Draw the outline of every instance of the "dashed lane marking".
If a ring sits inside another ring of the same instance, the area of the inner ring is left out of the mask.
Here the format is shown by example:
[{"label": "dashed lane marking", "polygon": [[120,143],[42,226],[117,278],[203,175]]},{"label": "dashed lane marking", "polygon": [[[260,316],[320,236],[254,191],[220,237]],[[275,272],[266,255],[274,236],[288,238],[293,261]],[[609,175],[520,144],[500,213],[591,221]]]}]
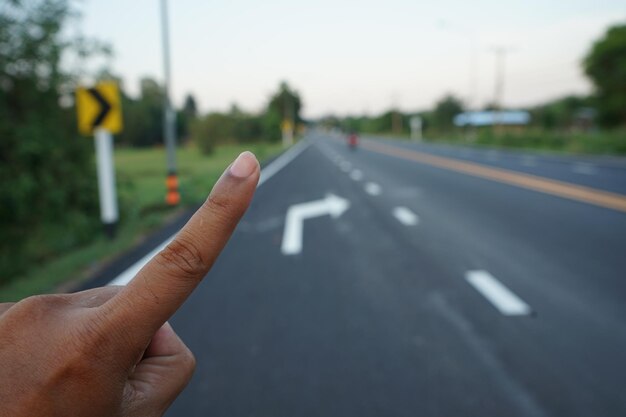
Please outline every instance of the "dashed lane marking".
[{"label": "dashed lane marking", "polygon": [[479,292],[495,307],[504,315],[511,316],[528,315],[532,311],[529,305],[511,291],[488,272],[483,270],[475,270],[466,272],[466,280]]},{"label": "dashed lane marking", "polygon": [[365,184],[364,188],[365,190],[369,195],[376,196],[380,195],[382,191],[382,189],[380,185],[376,183],[372,182],[369,182]]},{"label": "dashed lane marking", "polygon": [[361,170],[355,169],[350,174],[350,178],[354,180],[355,181],[359,181],[363,179],[363,174]]},{"label": "dashed lane marking", "polygon": [[393,214],[396,219],[406,226],[413,226],[417,225],[419,221],[419,217],[409,209],[405,207],[401,206],[397,207],[393,210]]}]

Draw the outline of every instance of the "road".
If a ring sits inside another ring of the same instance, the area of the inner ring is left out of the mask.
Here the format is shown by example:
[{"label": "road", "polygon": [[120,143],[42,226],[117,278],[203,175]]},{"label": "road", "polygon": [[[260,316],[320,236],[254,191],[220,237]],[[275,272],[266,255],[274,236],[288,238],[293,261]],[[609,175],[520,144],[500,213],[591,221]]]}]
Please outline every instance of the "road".
[{"label": "road", "polygon": [[[198,358],[198,369],[189,387],[173,405],[167,416],[626,416],[626,194],[626,161],[616,158],[576,158],[368,139],[354,152],[339,139],[314,133],[299,149],[299,153],[259,187],[253,204],[212,271],[171,322]],[[327,197],[346,204],[333,216],[321,209]],[[294,224],[302,225],[302,234],[285,230],[288,211]],[[285,247],[284,239],[297,239],[299,245]]]}]

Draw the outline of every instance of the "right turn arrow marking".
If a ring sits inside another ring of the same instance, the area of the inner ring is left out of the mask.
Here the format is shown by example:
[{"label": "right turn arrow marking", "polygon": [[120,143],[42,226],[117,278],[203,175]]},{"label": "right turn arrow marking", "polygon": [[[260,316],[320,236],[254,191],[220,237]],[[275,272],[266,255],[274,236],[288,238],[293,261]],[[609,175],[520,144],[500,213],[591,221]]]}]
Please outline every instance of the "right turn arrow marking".
[{"label": "right turn arrow marking", "polygon": [[345,199],[329,193],[324,199],[305,203],[297,204],[290,207],[287,212],[281,250],[284,255],[295,255],[301,253],[302,249],[303,233],[303,226],[304,220],[325,215],[329,215],[333,218],[338,218],[348,209],[350,205],[349,201]]}]

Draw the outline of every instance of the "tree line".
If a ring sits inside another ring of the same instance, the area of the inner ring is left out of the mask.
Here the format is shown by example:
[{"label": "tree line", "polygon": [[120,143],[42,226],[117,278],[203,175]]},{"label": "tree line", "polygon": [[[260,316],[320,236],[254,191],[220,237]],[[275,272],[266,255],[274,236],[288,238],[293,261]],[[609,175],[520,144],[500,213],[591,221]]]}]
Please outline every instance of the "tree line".
[{"label": "tree line", "polygon": [[[594,42],[580,64],[582,69],[594,86],[594,91],[588,95],[573,95],[564,97],[524,109],[531,113],[531,123],[529,127],[554,132],[577,132],[581,129],[600,129],[609,131],[626,128],[626,24],[611,26],[602,37]],[[409,119],[414,116],[421,116],[425,132],[430,137],[447,136],[456,132],[453,122],[454,116],[466,110],[467,106],[461,99],[451,94],[447,94],[437,101],[432,109],[412,112],[403,112],[398,109],[390,109],[373,116],[350,116],[342,118],[331,116],[322,118],[319,122],[323,125],[348,131],[352,130],[365,133],[407,135],[409,131]],[[497,107],[490,103],[481,110],[493,110]]]},{"label": "tree line", "polygon": [[[211,153],[217,144],[249,143],[262,141],[275,142],[281,139],[281,124],[287,119],[294,126],[304,123],[301,114],[302,103],[299,93],[285,82],[281,82],[275,93],[270,96],[262,110],[256,113],[243,110],[236,104],[232,104],[229,110],[224,112],[213,111],[206,114],[200,114],[197,101],[193,94],[187,94],[182,107],[176,110],[176,131],[181,145],[192,141],[203,153]],[[120,79],[109,74],[100,75],[100,79],[116,79],[121,88],[124,129],[116,138],[117,146],[136,147],[146,147],[159,146],[164,143],[163,132],[163,114],[164,89],[154,79],[146,77],[141,80],[138,97],[132,97],[127,94]]]}]

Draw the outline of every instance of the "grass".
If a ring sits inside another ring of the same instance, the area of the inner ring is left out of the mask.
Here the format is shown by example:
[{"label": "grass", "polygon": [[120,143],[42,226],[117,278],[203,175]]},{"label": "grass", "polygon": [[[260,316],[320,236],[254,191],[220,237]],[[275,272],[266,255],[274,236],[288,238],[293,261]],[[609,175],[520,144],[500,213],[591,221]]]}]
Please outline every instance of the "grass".
[{"label": "grass", "polygon": [[546,131],[538,129],[530,129],[522,132],[495,134],[489,131],[483,131],[470,140],[460,135],[448,135],[442,136],[441,140],[429,138],[429,141],[435,142],[460,143],[466,145],[478,145],[514,149],[534,150],[546,152],[558,152],[572,154],[626,155],[626,130],[602,131],[583,133],[572,133],[553,131]]},{"label": "grass", "polygon": [[[181,210],[167,207],[164,202],[165,190],[165,151],[159,147],[154,149],[116,149],[115,160],[119,199],[121,209],[118,233],[115,239],[111,241],[102,236],[98,236],[90,243],[42,264],[36,265],[24,275],[0,288],[0,302],[15,301],[31,295],[68,289],[87,278],[109,261],[138,243],[147,235]],[[280,144],[251,144],[249,145],[226,145],[218,147],[212,155],[204,156],[193,146],[182,148],[177,153],[178,168],[182,201],[181,206],[191,206],[202,202],[227,165],[243,150],[249,150],[255,153],[261,161],[278,153],[281,149]]]},{"label": "grass", "polygon": [[[435,143],[441,143],[496,147],[506,149],[517,149],[574,154],[619,155],[626,155],[626,129],[619,130],[571,133],[555,131],[547,131],[539,129],[529,129],[525,131],[495,134],[488,129],[468,137],[458,132],[426,133],[424,141]],[[399,140],[410,140],[408,135],[379,134],[379,136]]]}]

